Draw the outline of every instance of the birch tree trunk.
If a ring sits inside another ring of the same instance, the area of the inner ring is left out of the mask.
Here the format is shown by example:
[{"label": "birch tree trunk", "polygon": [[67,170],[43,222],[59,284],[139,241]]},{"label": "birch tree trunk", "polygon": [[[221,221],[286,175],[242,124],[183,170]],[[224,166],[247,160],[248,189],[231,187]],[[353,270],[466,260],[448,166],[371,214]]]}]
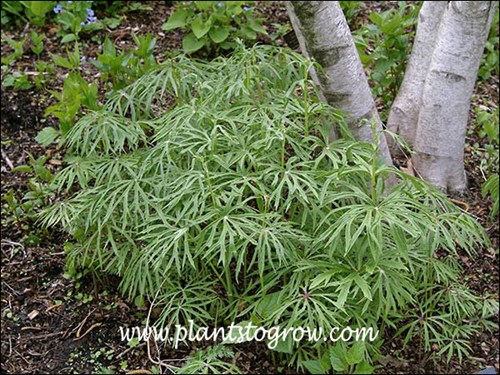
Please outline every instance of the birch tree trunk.
[{"label": "birch tree trunk", "polygon": [[462,191],[466,189],[466,179],[463,161],[465,138],[470,103],[482,54],[496,6],[496,2],[486,1],[452,1],[448,3],[439,28],[423,91],[414,144],[415,154],[413,158],[413,165],[421,177],[441,188],[450,191]]},{"label": "birch tree trunk", "polygon": [[[410,58],[407,67],[404,78],[390,111],[387,123],[387,127],[390,131],[399,135],[413,148],[415,143],[415,138],[425,81],[435,45],[437,32],[443,15],[448,3],[444,1],[424,1],[419,14],[417,30]],[[400,150],[396,142],[390,137],[387,138],[392,155],[401,154]]]},{"label": "birch tree trunk", "polygon": [[[392,165],[392,160],[383,131],[383,127],[370,90],[369,85],[353,40],[351,33],[338,1],[287,1],[287,9],[301,48],[304,54],[315,59],[323,69],[324,73],[318,71],[313,76],[319,86],[326,101],[331,105],[343,111],[346,115],[346,122],[356,138],[361,141],[373,142],[374,135],[378,135],[380,152],[387,164]],[[375,122],[376,134],[372,133],[371,123]]]}]

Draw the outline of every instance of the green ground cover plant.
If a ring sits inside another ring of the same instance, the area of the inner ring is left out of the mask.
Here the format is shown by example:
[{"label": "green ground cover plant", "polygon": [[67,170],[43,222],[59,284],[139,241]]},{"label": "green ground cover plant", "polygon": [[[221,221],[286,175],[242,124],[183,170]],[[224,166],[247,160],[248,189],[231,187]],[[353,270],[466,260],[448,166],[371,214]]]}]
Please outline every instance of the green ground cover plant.
[{"label": "green ground cover plant", "polygon": [[[163,311],[155,324],[162,326],[184,324],[191,318],[198,325],[219,325],[248,320],[263,326],[299,326],[317,328],[376,326],[379,330],[394,329],[406,344],[418,345],[430,353],[434,344],[441,349],[433,355],[462,358],[471,351],[466,341],[479,331],[497,327],[489,319],[498,309],[498,302],[470,291],[459,279],[461,268],[456,258],[461,251],[471,255],[489,241],[482,227],[431,185],[383,164],[378,158],[377,145],[355,142],[343,125],[342,114],[319,100],[308,74],[313,64],[291,50],[261,45],[248,49],[240,45],[230,57],[218,57],[208,63],[182,55],[168,60],[109,97],[103,108],[89,112],[70,128],[63,142],[67,149],[66,166],[51,182],[65,198],[41,212],[40,222],[46,226],[60,225],[75,239],[66,246],[68,268],[120,275],[120,290],[129,298],[138,301],[148,298]],[[382,339],[362,346],[355,344],[341,346],[323,342],[282,343],[276,351],[287,364],[316,373],[331,371],[373,371]],[[329,127],[336,126],[343,138],[329,143]],[[401,182],[394,186],[386,185],[388,175],[395,174]]]},{"label": "green ground cover plant", "polygon": [[[381,12],[371,12],[368,17],[371,22],[364,25],[354,31],[355,42],[362,62],[369,73],[369,77],[372,84],[375,97],[381,98],[385,108],[389,108],[397,93],[404,76],[406,66],[403,62],[407,61],[410,53],[420,8],[420,4],[408,4],[404,1],[399,1],[397,7]],[[387,115],[384,110],[381,114],[384,121]],[[352,4],[349,9],[355,9]]]},{"label": "green ground cover plant", "polygon": [[236,47],[236,38],[249,41],[255,41],[258,34],[267,34],[266,30],[262,25],[263,18],[256,18],[252,5],[256,2],[234,1],[192,1],[179,3],[177,8],[162,27],[166,31],[179,28],[186,32],[183,41],[184,52],[191,53],[204,49],[206,53],[212,53],[221,50],[232,49]]}]

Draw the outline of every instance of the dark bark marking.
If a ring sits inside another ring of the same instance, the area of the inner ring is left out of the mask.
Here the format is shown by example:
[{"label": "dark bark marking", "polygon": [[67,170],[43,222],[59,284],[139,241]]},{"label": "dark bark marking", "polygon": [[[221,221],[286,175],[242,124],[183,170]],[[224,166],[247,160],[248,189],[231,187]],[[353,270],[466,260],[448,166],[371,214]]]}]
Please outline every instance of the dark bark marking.
[{"label": "dark bark marking", "polygon": [[325,91],[324,95],[327,100],[327,102],[331,104],[333,103],[337,103],[349,97],[351,95],[347,93],[335,92],[331,93],[333,92],[326,93]]},{"label": "dark bark marking", "polygon": [[433,73],[446,79],[450,81],[456,82],[465,81],[466,79],[465,77],[449,72],[444,71],[432,70],[432,74]]},{"label": "dark bark marking", "polygon": [[326,67],[334,65],[340,60],[341,54],[341,50],[349,48],[349,46],[338,46],[331,48],[327,49],[321,48],[317,48],[311,47],[311,54],[315,59],[322,67]]}]

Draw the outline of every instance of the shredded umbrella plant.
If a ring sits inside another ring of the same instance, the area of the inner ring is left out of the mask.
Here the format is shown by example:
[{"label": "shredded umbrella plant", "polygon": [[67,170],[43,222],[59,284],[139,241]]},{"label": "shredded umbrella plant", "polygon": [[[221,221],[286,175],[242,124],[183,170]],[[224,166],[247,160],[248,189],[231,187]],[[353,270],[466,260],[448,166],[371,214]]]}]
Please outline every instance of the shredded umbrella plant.
[{"label": "shredded umbrella plant", "polygon": [[[314,64],[288,49],[260,45],[248,49],[240,45],[231,55],[204,62],[184,56],[169,59],[127,87],[109,97],[102,110],[87,112],[68,133],[64,141],[67,148],[66,166],[54,179],[62,199],[41,213],[40,221],[47,226],[59,225],[75,239],[66,247],[68,267],[121,276],[120,290],[130,299],[158,297],[155,302],[163,310],[155,324],[162,327],[185,323],[191,319],[198,325],[219,326],[235,321],[250,321],[263,326],[304,327],[376,327],[382,332],[378,340],[357,348],[357,361],[345,362],[338,350],[347,344],[320,342],[287,342],[277,350],[299,369],[335,369],[355,364],[359,371],[373,371],[385,329],[395,330],[405,341],[429,351],[434,344],[440,348],[432,355],[464,358],[471,350],[467,343],[472,334],[497,327],[489,318],[498,310],[498,302],[472,292],[460,280],[459,252],[473,253],[489,240],[482,226],[427,183],[384,164],[378,157],[377,145],[355,141],[345,127],[341,113],[320,100],[309,75]],[[385,183],[392,173],[400,182],[392,187]],[[332,126],[342,138],[328,141]]]}]

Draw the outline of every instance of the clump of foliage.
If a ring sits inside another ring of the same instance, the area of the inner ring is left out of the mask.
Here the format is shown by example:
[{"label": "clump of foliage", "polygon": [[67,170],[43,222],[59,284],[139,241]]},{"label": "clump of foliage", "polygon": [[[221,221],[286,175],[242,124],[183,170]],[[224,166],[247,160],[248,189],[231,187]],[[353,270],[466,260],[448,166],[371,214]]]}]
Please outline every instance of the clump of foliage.
[{"label": "clump of foliage", "polygon": [[29,180],[27,186],[27,190],[19,198],[20,192],[12,188],[2,195],[2,213],[6,213],[6,224],[20,226],[28,233],[21,241],[25,244],[36,244],[40,243],[40,229],[33,225],[36,220],[41,209],[47,206],[47,201],[54,197],[55,188],[52,184],[54,176],[46,166],[47,156],[42,156],[36,159],[31,155],[29,155],[29,164],[16,166],[12,171],[14,173],[26,173],[32,176]]},{"label": "clump of foliage", "polygon": [[[206,62],[179,56],[169,60],[111,97],[102,109],[83,116],[66,134],[67,164],[53,182],[68,197],[46,209],[40,219],[45,226],[61,225],[75,240],[67,249],[67,263],[72,270],[82,267],[121,276],[120,289],[131,299],[151,296],[162,309],[157,325],[186,324],[190,318],[198,325],[219,325],[245,320],[264,326],[323,328],[326,332],[334,326],[393,328],[409,342],[430,352],[434,343],[440,348],[440,355],[461,357],[470,351],[467,341],[476,331],[496,326],[488,320],[499,304],[474,294],[457,280],[461,269],[456,257],[458,250],[471,254],[488,239],[480,225],[429,184],[388,167],[379,160],[377,146],[354,141],[344,127],[341,114],[318,99],[308,75],[313,63],[288,50],[261,45],[248,50],[241,46],[229,57]],[[334,368],[371,370],[380,341],[351,347],[348,363],[345,348],[326,342],[281,343],[278,354],[299,368],[320,371]],[[336,126],[344,139],[328,142],[330,126]],[[391,188],[385,184],[388,174],[394,174],[402,181]]]},{"label": "clump of foliage", "polygon": [[[61,43],[66,43],[78,40],[80,32],[88,32],[100,30],[106,27],[113,28],[117,27],[120,23],[120,18],[114,17],[106,17],[102,19],[97,18],[93,9],[94,1],[63,1],[59,2],[53,1],[2,1],[2,25],[18,25],[22,22],[28,22],[37,26],[42,26],[50,21],[54,21],[59,28],[58,35],[61,36]],[[130,6],[128,9],[133,10]]]},{"label": "clump of foliage", "polygon": [[481,105],[476,108],[475,112],[476,116],[475,123],[475,130],[484,144],[484,148],[480,151],[478,142],[473,145],[473,147],[481,160],[479,168],[488,175],[498,173],[499,155],[498,148],[500,143],[499,140],[499,107],[489,109]]},{"label": "clump of foliage", "polygon": [[2,39],[2,42],[4,42],[13,50],[8,55],[2,56],[1,60],[2,68],[2,81],[1,83],[3,87],[12,87],[17,90],[26,90],[31,88],[32,86],[29,81],[28,76],[17,71],[10,73],[11,69],[11,65],[14,65],[18,58],[19,58],[23,55],[25,48],[25,44],[27,39],[26,37],[18,41],[11,38]]},{"label": "clump of foliage", "polygon": [[499,108],[497,107],[493,110],[489,110],[483,106],[479,106],[476,110],[475,129],[477,133],[484,143],[483,147],[480,147],[478,142],[472,145],[473,152],[480,161],[479,167],[486,181],[482,185],[482,190],[483,196],[490,196],[493,201],[493,206],[490,215],[491,218],[495,218],[498,214],[500,201],[499,192],[499,180],[498,176],[499,156]]},{"label": "clump of foliage", "polygon": [[500,204],[499,183],[499,174],[493,174],[488,178],[482,186],[482,190],[483,196],[489,195],[493,200],[493,206],[491,210],[490,217],[494,218],[498,216]]},{"label": "clump of foliage", "polygon": [[114,90],[118,90],[133,82],[151,68],[157,65],[153,52],[156,44],[156,39],[150,34],[139,36],[132,32],[132,37],[137,47],[131,50],[118,51],[110,40],[106,38],[102,46],[101,51],[97,55],[97,59],[91,63],[102,73],[102,80],[109,83],[110,88]]},{"label": "clump of foliage", "polygon": [[16,198],[12,188],[2,197],[7,204],[7,208],[14,215],[11,219],[19,222],[25,219],[34,221],[36,218],[36,209],[44,206],[46,197],[50,195],[53,191],[51,184],[53,177],[50,171],[45,165],[47,157],[43,156],[36,159],[29,154],[29,164],[17,166],[13,170],[14,173],[18,172],[29,173],[34,176],[29,180],[28,187],[31,190],[23,196],[22,202],[19,202]]},{"label": "clump of foliage", "polygon": [[360,22],[356,16],[361,8],[365,6],[364,2],[360,1],[339,1],[339,3],[350,27],[352,31],[353,30],[357,29]]},{"label": "clump of foliage", "polygon": [[255,17],[253,8],[248,5],[255,2],[235,1],[193,1],[180,3],[178,9],[171,15],[166,23],[162,26],[163,30],[169,30],[180,28],[187,33],[183,39],[183,48],[186,53],[192,53],[203,48],[208,52],[216,51],[220,49],[232,49],[236,47],[236,39],[255,41],[258,34],[268,34],[262,24],[262,19]]},{"label": "clump of foliage", "polygon": [[485,45],[485,52],[483,57],[481,63],[478,74],[479,78],[484,81],[488,80],[492,75],[499,75],[500,70],[499,65],[499,10],[498,8],[493,18],[489,35]]},{"label": "clump of foliage", "polygon": [[121,19],[117,17],[105,17],[101,19],[98,19],[93,8],[93,1],[66,1],[57,3],[52,10],[56,14],[55,19],[56,23],[61,27],[58,33],[62,38],[60,43],[66,43],[74,41],[80,38],[79,34],[82,32],[90,32],[104,29],[106,27],[114,29],[120,24]]},{"label": "clump of foliage", "polygon": [[[82,76],[79,71],[82,57],[81,57],[79,45],[76,41],[73,52],[67,50],[67,57],[52,55],[55,64],[71,71],[65,80],[61,92],[51,91],[57,102],[46,109],[46,115],[54,115],[59,119],[60,133],[64,137],[72,127],[77,119],[84,110],[98,111],[101,107],[97,82],[89,83]],[[109,87],[111,93],[133,82],[148,71],[157,65],[153,52],[157,40],[149,34],[142,36],[131,34],[137,47],[130,50],[118,51],[111,41],[106,38],[96,59],[90,62],[101,72],[100,81]],[[52,132],[53,137],[43,144],[50,144],[59,135]]]},{"label": "clump of foliage", "polygon": [[[406,62],[411,51],[411,42],[414,36],[420,5],[408,4],[404,1],[398,3],[398,9],[393,8],[383,12],[371,12],[369,18],[372,23],[366,25],[354,32],[355,41],[362,62],[369,72],[375,96],[381,98],[385,109],[389,109],[399,90],[399,86],[403,80],[406,67]],[[387,115],[385,110],[381,115],[384,121]]]},{"label": "clump of foliage", "polygon": [[1,1],[1,20],[2,26],[10,24],[18,24],[21,22],[29,22],[40,27],[45,23],[46,19],[52,10],[56,3],[55,1]]},{"label": "clump of foliage", "polygon": [[174,370],[174,373],[179,374],[202,374],[206,373],[215,374],[237,374],[241,373],[238,367],[224,359],[226,358],[230,359],[234,358],[234,352],[226,346],[222,345],[218,345],[202,350],[196,351],[194,355],[187,360],[184,366]]},{"label": "clump of foliage", "polygon": [[78,35],[82,30],[94,27],[102,28],[102,25],[95,23],[98,21],[94,11],[91,7],[92,2],[86,1],[68,1],[62,2],[54,6],[53,11],[56,15],[56,21],[61,27],[59,32],[63,37],[61,41],[63,43],[74,41],[78,39]]}]

